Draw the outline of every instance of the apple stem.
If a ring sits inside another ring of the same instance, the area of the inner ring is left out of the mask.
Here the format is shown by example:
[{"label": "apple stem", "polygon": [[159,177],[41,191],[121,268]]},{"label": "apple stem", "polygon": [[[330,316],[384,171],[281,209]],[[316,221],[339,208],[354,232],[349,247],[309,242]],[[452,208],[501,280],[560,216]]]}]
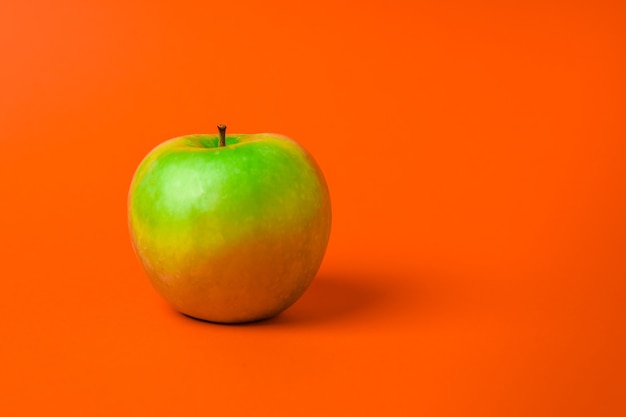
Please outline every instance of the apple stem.
[{"label": "apple stem", "polygon": [[226,125],[222,124],[218,124],[217,127],[219,131],[219,147],[224,147],[225,145],[225,139]]}]

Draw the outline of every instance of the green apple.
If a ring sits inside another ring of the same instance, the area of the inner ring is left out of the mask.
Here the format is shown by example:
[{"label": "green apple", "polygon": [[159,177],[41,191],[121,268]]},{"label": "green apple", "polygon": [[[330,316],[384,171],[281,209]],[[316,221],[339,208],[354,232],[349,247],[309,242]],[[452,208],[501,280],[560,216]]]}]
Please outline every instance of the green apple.
[{"label": "green apple", "polygon": [[294,141],[277,134],[225,134],[225,126],[219,125],[220,135],[201,134],[178,137],[160,144],[144,158],[134,175],[128,195],[128,220],[133,247],[149,279],[158,292],[177,310],[189,316],[209,321],[228,323],[253,321],[275,316],[290,306],[304,293],[319,269],[328,243],[331,224],[331,207],[328,188],[321,170],[310,154]]}]

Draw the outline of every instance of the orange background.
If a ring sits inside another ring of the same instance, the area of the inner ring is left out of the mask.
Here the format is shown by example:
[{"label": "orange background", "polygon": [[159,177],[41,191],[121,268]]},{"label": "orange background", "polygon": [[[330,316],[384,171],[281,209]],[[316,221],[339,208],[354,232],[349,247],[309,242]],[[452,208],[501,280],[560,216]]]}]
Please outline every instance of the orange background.
[{"label": "orange background", "polygon": [[[115,415],[235,415],[626,416],[626,186],[626,13],[622,2],[368,1],[146,1],[7,1],[0,3],[0,192],[1,198],[0,415],[110,416]],[[172,311],[151,288],[132,251],[126,225],[126,195],[132,175],[141,158],[162,140],[189,133],[212,132],[221,121],[234,133],[275,132],[291,136],[309,149],[325,172],[333,200],[334,224],[326,259],[313,285],[293,307],[273,321],[228,327],[191,320]]]}]

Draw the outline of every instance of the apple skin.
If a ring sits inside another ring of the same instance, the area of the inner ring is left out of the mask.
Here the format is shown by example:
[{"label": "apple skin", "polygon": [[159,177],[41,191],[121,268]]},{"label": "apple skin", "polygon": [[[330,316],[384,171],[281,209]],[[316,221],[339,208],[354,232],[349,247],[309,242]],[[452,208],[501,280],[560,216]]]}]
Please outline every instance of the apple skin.
[{"label": "apple skin", "polygon": [[328,188],[322,172],[310,154],[293,140],[274,134],[226,135],[226,146],[218,147],[218,135],[197,134],[171,139],[154,148],[143,160],[134,175],[128,195],[128,221],[133,247],[152,285],[175,309],[186,315],[207,321],[229,323],[254,321],[275,316],[290,306],[304,293],[319,269],[328,243],[331,225],[331,206]]}]

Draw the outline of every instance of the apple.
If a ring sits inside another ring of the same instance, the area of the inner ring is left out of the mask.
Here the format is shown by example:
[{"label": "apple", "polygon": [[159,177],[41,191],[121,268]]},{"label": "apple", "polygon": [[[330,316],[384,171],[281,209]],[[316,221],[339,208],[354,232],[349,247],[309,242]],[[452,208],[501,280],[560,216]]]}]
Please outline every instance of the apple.
[{"label": "apple", "polygon": [[331,223],[331,206],[328,188],[322,172],[310,154],[292,139],[276,134],[225,134],[226,126],[218,125],[219,134],[194,134],[168,140],[154,148],[142,161],[134,174],[128,196],[128,219],[132,245],[152,285],[174,308],[185,315],[212,322],[231,323],[254,321],[275,316],[293,304],[307,289],[320,267],[329,239]]}]

